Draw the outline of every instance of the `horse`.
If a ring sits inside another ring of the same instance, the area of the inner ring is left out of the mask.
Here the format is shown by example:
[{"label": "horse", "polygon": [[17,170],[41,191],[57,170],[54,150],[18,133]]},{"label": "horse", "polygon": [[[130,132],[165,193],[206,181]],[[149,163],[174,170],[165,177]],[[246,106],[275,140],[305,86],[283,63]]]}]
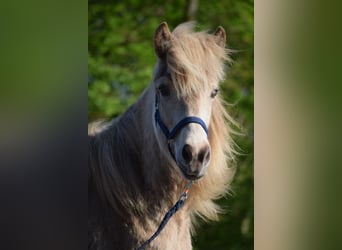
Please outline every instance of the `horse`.
[{"label": "horse", "polygon": [[109,122],[97,122],[88,126],[89,152],[88,183],[88,249],[136,249],[148,239],[155,232],[166,213],[182,193],[188,182],[193,182],[184,205],[171,219],[155,240],[148,245],[146,249],[181,250],[193,249],[191,239],[197,218],[208,220],[217,220],[221,209],[214,201],[228,193],[234,170],[229,164],[234,162],[235,152],[231,126],[232,119],[226,111],[223,100],[219,92],[219,83],[223,81],[227,64],[231,61],[230,52],[226,47],[226,32],[220,25],[213,34],[206,31],[196,32],[192,22],[180,24],[171,32],[166,22],[162,22],[155,31],[153,43],[157,59],[151,82],[135,103],[127,109],[125,113]]}]

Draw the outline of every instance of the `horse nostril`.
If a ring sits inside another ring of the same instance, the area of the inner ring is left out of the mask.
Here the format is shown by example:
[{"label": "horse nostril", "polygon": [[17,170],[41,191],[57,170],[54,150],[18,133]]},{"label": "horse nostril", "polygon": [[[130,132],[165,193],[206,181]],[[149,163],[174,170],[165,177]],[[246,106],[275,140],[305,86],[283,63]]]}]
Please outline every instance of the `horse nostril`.
[{"label": "horse nostril", "polygon": [[209,161],[210,157],[210,148],[207,146],[202,149],[200,151],[198,155],[198,161],[201,163],[205,162],[206,164]]},{"label": "horse nostril", "polygon": [[192,159],[192,149],[190,145],[186,144],[186,146],[185,144],[182,150],[182,153],[183,159],[187,162],[185,163],[189,163]]}]

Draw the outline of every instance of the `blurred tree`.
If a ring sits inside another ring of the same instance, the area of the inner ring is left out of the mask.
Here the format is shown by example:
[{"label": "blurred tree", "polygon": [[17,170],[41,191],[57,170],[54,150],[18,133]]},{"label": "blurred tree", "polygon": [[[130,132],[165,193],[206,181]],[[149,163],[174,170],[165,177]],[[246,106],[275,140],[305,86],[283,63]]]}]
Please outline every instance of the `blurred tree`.
[{"label": "blurred tree", "polygon": [[145,1],[135,0],[119,0],[115,1],[103,0],[89,0],[88,19],[88,121],[100,118],[113,118],[124,112],[130,105],[134,103],[143,90],[150,82],[156,58],[153,51],[152,38],[156,27],[163,21],[167,21],[171,29],[181,23],[192,19],[197,20],[199,30],[205,29],[214,30],[219,24],[227,30],[227,47],[236,51],[232,55],[234,62],[228,71],[226,79],[221,85],[222,94],[227,102],[232,104],[227,107],[229,112],[241,125],[243,135],[235,138],[241,152],[238,161],[235,178],[232,184],[232,195],[219,201],[222,206],[226,208],[226,214],[222,216],[220,222],[207,224],[201,223],[194,238],[194,249],[227,249],[234,250],[253,249],[253,212],[254,208],[253,195],[253,146],[254,100],[253,79],[254,55],[253,40],[254,36],[253,23],[253,13],[254,9],[252,0],[228,0],[224,1],[176,0],[172,1],[150,0]]}]

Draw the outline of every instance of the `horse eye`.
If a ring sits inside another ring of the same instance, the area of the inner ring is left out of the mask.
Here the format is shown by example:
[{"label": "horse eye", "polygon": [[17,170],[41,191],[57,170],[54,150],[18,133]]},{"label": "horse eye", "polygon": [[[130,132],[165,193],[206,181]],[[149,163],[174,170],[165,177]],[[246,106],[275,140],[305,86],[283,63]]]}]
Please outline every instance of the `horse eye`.
[{"label": "horse eye", "polygon": [[212,91],[211,96],[211,98],[213,98],[218,94],[219,90],[220,89],[216,88]]},{"label": "horse eye", "polygon": [[165,85],[162,85],[158,87],[158,90],[162,96],[170,96],[170,91],[169,87]]}]

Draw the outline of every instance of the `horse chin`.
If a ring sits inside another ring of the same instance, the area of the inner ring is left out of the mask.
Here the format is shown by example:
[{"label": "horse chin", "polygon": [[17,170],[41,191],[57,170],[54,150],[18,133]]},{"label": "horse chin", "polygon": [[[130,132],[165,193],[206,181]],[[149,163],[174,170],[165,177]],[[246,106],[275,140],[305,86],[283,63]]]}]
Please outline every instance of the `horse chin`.
[{"label": "horse chin", "polygon": [[188,180],[192,180],[192,181],[200,179],[205,175],[187,175],[184,173],[182,173],[184,177]]},{"label": "horse chin", "polygon": [[191,181],[197,180],[203,177],[205,175],[201,173],[197,174],[189,174],[187,170],[187,167],[181,164],[177,164],[180,171],[184,179],[185,178],[187,180],[193,180]]}]

